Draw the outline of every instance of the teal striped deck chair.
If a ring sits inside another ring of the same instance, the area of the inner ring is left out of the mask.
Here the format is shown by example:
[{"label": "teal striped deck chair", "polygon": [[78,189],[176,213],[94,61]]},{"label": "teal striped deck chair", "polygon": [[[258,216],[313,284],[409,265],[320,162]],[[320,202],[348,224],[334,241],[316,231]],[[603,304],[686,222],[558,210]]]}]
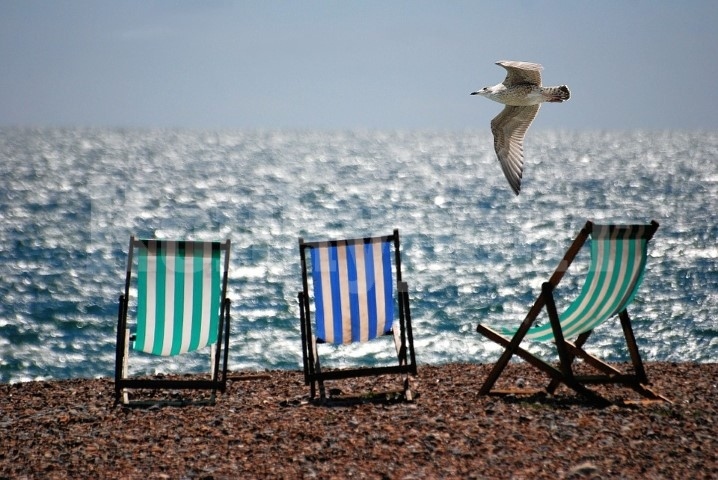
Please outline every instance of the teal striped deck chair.
[{"label": "teal striped deck chair", "polygon": [[[417,375],[407,283],[402,280],[399,231],[395,229],[391,235],[354,239],[306,242],[299,238],[303,290],[298,294],[302,340],[305,383],[310,386],[311,398],[315,398],[318,384],[322,401],[326,400],[325,381],[357,377],[396,374],[403,376],[403,398],[411,402],[412,398],[408,375]],[[392,336],[397,359],[389,364],[362,367],[356,366],[322,369],[319,344],[341,345],[378,340],[385,335]]]},{"label": "teal striped deck chair", "polygon": [[[560,384],[564,384],[593,401],[604,405],[610,402],[586,385],[617,384],[629,387],[651,400],[668,400],[649,389],[646,372],[636,342],[627,308],[634,298],[643,278],[647,260],[647,246],[659,225],[655,221],[645,225],[597,225],[589,221],[579,233],[550,279],[542,285],[541,293],[519,327],[495,329],[479,324],[476,331],[506,348],[480,389],[481,394],[523,393],[514,389],[502,391],[493,387],[512,357],[516,355],[546,373],[551,380],[545,390],[552,395]],[[594,329],[616,315],[619,319],[632,363],[632,371],[624,372],[585,351],[583,347]],[[577,296],[560,315],[556,306],[556,289],[563,276],[588,239],[590,243],[590,264],[585,280]],[[559,368],[519,346],[524,340],[555,343],[559,361]],[[574,361],[578,358],[598,373],[594,375],[579,375],[574,373]],[[550,322],[537,326],[537,320],[544,308]]]},{"label": "teal striped deck chair", "polygon": [[[230,246],[230,241],[218,242],[155,240],[138,239],[131,236],[127,264],[125,289],[119,300],[115,377],[116,402],[129,403],[129,391],[136,389],[211,390],[211,402],[214,402],[216,391],[226,391],[228,345],[230,322],[230,301],[227,297],[227,288]],[[194,374],[192,379],[171,379],[145,375],[129,375],[130,351],[135,355],[151,358],[175,356],[197,351],[208,353],[208,379]]]}]

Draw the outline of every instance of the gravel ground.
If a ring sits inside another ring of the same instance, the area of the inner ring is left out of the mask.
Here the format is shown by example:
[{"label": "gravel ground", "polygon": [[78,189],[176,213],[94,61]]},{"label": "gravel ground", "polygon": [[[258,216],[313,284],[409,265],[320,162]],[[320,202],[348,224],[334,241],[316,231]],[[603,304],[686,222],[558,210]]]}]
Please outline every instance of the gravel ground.
[{"label": "gravel ground", "polygon": [[[485,397],[476,393],[490,366],[474,364],[422,366],[412,384],[418,397],[410,404],[380,393],[399,389],[399,378],[365,378],[326,384],[342,393],[323,406],[310,401],[300,371],[272,371],[250,381],[238,377],[258,372],[233,372],[227,393],[219,395],[215,405],[160,406],[129,408],[115,405],[112,379],[83,379],[0,385],[0,478],[122,478],[137,479],[362,478],[379,479],[480,478],[554,479],[561,478],[693,479],[718,477],[718,364],[648,363],[646,369],[655,389],[674,402],[597,408],[563,387],[552,397]],[[507,371],[509,383],[520,377],[527,386],[539,386],[544,379],[524,363],[515,363]],[[613,401],[641,398],[624,389],[602,386],[600,392]]]}]

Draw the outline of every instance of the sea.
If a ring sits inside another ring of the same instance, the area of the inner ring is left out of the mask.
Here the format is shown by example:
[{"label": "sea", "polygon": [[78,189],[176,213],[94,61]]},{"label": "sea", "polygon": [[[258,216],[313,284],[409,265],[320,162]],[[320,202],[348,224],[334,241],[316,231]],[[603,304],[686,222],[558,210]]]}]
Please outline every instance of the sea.
[{"label": "sea", "polygon": [[[0,384],[49,379],[110,377],[114,376],[118,298],[123,289],[130,236],[167,239],[231,240],[228,296],[232,299],[229,368],[235,370],[302,369],[298,293],[301,287],[298,239],[352,238],[400,231],[403,276],[409,286],[418,367],[456,362],[493,363],[500,349],[476,332],[476,325],[517,326],[585,222],[612,223],[660,222],[660,227],[650,244],[646,277],[629,311],[644,361],[718,362],[718,131],[588,131],[530,130],[525,143],[525,167],[521,195],[513,195],[496,159],[489,129],[465,131],[272,131],[4,127],[0,135]],[[586,348],[611,361],[629,360],[619,323],[611,320],[596,329]],[[574,297],[587,269],[587,248],[577,258],[557,291],[559,309]],[[168,359],[158,367],[144,357],[138,360],[138,372],[206,371],[205,357]],[[338,365],[381,362],[384,349],[369,345],[327,352]],[[539,354],[552,355],[552,344],[527,345]]]}]

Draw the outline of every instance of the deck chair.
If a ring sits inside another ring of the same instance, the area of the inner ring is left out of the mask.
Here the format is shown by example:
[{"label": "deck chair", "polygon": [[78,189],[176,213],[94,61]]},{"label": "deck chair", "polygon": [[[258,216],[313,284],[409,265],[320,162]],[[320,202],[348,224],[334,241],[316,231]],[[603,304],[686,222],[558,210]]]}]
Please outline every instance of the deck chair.
[{"label": "deck chair", "polygon": [[[552,394],[561,383],[599,404],[609,404],[607,400],[586,386],[593,384],[620,384],[631,388],[647,398],[654,400],[668,400],[648,388],[648,380],[637,346],[627,308],[634,298],[643,278],[647,257],[647,244],[659,226],[655,221],[647,225],[596,225],[589,221],[582,229],[548,282],[543,284],[541,293],[518,329],[501,329],[497,331],[479,323],[476,331],[506,348],[481,387],[480,394],[519,393],[515,391],[493,391],[494,385],[512,357],[516,355],[547,374],[551,380],[545,390]],[[625,373],[585,351],[583,347],[594,329],[616,314],[619,318],[634,371]],[[577,298],[559,316],[555,301],[555,290],[573,260],[588,239],[590,239],[590,265],[582,288]],[[519,346],[523,340],[555,342],[559,360],[559,369]],[[599,374],[581,376],[574,374],[572,365],[577,356]],[[535,324],[544,307],[550,321],[543,325]]]},{"label": "deck chair", "polygon": [[[417,374],[413,341],[407,282],[402,281],[399,235],[399,230],[394,230],[392,235],[357,239],[306,242],[299,238],[303,290],[298,294],[301,326],[305,383],[310,386],[311,398],[315,398],[317,383],[322,401],[326,398],[324,381],[358,377],[391,374],[402,374],[404,399],[411,401],[412,397],[408,376]],[[318,344],[346,345],[355,342],[365,342],[374,340],[383,335],[393,335],[398,363],[384,366],[356,368],[350,367],[322,370]],[[313,289],[311,295],[308,287],[311,282]]]},{"label": "deck chair", "polygon": [[[230,301],[227,297],[227,289],[230,242],[171,241],[137,239],[131,236],[129,248],[124,292],[119,299],[115,376],[116,402],[129,403],[128,391],[134,389],[209,390],[213,403],[217,390],[224,392],[226,387],[228,346],[230,315]],[[209,350],[209,378],[187,379],[173,379],[142,376],[129,376],[130,347],[137,356],[175,356],[202,349]],[[135,322],[128,322],[130,294],[136,295]]]}]

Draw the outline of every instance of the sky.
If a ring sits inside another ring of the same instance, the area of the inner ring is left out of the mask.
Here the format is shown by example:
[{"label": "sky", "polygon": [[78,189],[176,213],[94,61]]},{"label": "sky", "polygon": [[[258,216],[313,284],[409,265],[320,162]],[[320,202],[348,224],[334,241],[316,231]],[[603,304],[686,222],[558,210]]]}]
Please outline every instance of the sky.
[{"label": "sky", "polygon": [[524,60],[543,64],[543,85],[568,85],[573,97],[566,103],[544,105],[532,128],[579,130],[652,129],[718,129],[718,1],[690,1],[500,1],[457,0],[415,1],[145,0],[0,0],[0,126],[56,126],[220,129],[420,129],[449,130],[484,129],[503,106],[469,93],[502,82],[506,72],[493,63],[500,60]]}]

